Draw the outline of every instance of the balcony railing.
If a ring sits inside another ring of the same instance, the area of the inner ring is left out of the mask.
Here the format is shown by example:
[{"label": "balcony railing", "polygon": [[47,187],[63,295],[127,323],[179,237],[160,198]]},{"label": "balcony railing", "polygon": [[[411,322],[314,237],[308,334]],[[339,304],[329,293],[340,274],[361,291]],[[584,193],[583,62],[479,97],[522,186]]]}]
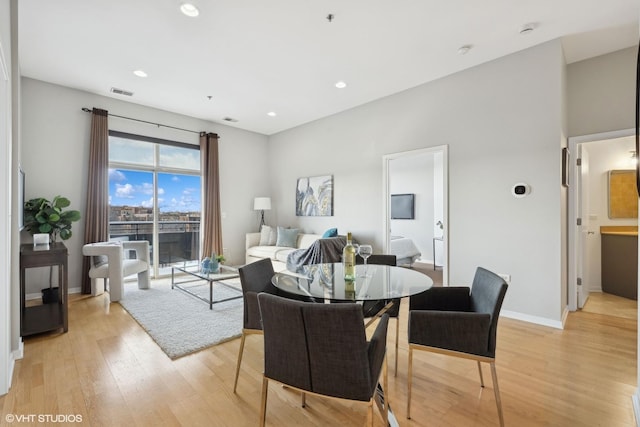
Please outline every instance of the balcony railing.
[{"label": "balcony railing", "polygon": [[158,242],[153,242],[153,221],[111,221],[109,225],[110,240],[146,240],[150,242],[152,260],[154,251],[158,248],[158,267],[168,267],[172,265],[181,265],[185,263],[200,262],[199,245],[200,221],[163,221],[158,223]]}]

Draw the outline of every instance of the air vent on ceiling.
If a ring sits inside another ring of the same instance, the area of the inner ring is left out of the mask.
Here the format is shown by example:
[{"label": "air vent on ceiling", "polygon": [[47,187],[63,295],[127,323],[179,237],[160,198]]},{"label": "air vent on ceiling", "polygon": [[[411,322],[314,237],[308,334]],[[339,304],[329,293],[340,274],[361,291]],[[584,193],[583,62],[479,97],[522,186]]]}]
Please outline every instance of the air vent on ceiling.
[{"label": "air vent on ceiling", "polygon": [[113,93],[126,96],[132,96],[133,94],[133,92],[113,87],[109,90]]},{"label": "air vent on ceiling", "polygon": [[238,119],[233,118],[229,117],[224,117],[223,119],[224,121],[233,122],[238,122]]}]

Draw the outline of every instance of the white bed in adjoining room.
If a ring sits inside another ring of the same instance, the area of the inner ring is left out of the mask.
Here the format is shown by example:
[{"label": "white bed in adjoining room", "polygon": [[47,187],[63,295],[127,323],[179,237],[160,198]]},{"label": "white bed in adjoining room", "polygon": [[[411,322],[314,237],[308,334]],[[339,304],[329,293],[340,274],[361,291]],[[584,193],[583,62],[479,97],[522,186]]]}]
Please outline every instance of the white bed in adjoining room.
[{"label": "white bed in adjoining room", "polygon": [[398,266],[412,266],[414,262],[420,258],[421,254],[412,239],[401,236],[391,236],[390,245],[390,253],[396,256]]}]

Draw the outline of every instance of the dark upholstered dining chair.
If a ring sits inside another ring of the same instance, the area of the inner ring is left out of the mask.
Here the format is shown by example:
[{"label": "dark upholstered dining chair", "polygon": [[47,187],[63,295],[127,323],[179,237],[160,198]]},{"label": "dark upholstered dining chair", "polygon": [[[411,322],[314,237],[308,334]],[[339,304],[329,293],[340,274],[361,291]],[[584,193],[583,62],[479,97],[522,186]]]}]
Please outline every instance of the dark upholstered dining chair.
[{"label": "dark upholstered dining chair", "polygon": [[[354,304],[322,304],[302,302],[268,294],[262,292],[258,297],[263,324],[264,338],[264,367],[260,425],[264,426],[266,419],[266,409],[269,381],[275,381],[302,392],[302,407],[306,404],[305,393],[368,403],[370,421],[373,426],[373,405],[381,372],[384,390],[387,390],[386,339],[388,316],[382,315],[370,341],[366,340],[364,321],[361,306]],[[382,415],[386,426],[388,423],[388,395],[384,400]]]},{"label": "dark upholstered dining chair", "polygon": [[484,381],[482,376],[481,361],[490,364],[497,408],[501,427],[504,423],[495,365],[496,334],[499,314],[508,286],[500,276],[478,266],[471,287],[434,287],[422,293],[410,297],[408,332],[409,349],[408,374],[407,418],[410,418],[413,350],[423,350],[477,361],[481,384],[484,388]]},{"label": "dark upholstered dining chair", "polygon": [[233,391],[236,392],[236,390],[243,353],[246,336],[253,334],[262,334],[262,327],[257,295],[261,292],[276,294],[278,293],[277,288],[272,284],[271,280],[274,273],[273,266],[270,259],[266,258],[261,260],[251,263],[239,268],[239,273],[243,295],[244,314],[243,315],[243,327],[238,357]]},{"label": "dark upholstered dining chair", "polygon": [[[396,320],[395,343],[395,353],[394,372],[397,376],[398,353],[399,335],[399,314],[401,298],[397,298],[390,300],[364,301],[363,306],[363,313],[365,317],[374,317],[384,306],[390,302],[394,303],[386,312],[389,316],[391,318]],[[396,255],[384,254],[372,254],[367,261],[368,264],[375,264],[382,265],[397,266],[397,260]],[[358,255],[356,258],[356,264],[363,264],[363,259]]]}]

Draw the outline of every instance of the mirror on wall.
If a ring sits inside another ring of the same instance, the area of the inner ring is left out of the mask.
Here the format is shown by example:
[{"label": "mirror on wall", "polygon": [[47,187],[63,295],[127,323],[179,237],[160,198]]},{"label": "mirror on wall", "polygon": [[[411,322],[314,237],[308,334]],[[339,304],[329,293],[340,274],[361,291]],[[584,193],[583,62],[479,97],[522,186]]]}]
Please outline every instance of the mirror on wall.
[{"label": "mirror on wall", "polygon": [[638,218],[638,192],[636,186],[636,170],[610,170],[608,179],[609,183],[609,219]]}]

